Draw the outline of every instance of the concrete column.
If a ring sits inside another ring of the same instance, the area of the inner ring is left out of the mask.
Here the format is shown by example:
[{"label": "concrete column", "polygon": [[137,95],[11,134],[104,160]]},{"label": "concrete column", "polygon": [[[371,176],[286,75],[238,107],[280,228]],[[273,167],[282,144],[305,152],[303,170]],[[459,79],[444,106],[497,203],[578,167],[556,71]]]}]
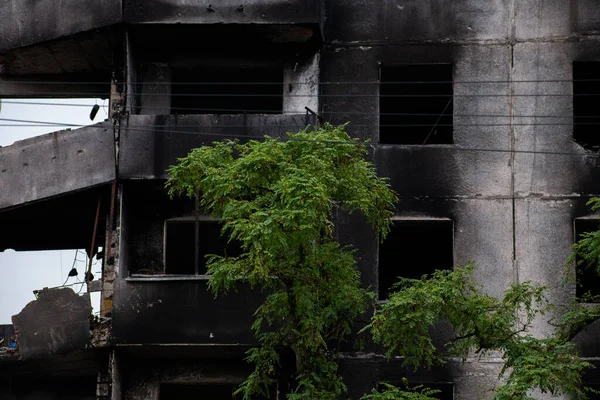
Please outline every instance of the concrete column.
[{"label": "concrete column", "polygon": [[162,63],[149,63],[144,65],[142,72],[142,80],[138,85],[140,108],[139,114],[146,115],[169,115],[171,112],[171,71],[169,65]]},{"label": "concrete column", "polygon": [[304,113],[306,106],[315,112],[319,112],[319,68],[320,54],[316,53],[313,57],[294,64],[286,64],[284,67],[284,85],[283,108],[283,113]]}]

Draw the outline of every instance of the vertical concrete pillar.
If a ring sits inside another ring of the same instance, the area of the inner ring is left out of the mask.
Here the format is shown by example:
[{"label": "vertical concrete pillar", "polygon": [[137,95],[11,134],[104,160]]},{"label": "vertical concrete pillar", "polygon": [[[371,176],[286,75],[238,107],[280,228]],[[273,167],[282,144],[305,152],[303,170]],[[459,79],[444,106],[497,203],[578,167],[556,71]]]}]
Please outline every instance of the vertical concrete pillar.
[{"label": "vertical concrete pillar", "polygon": [[142,73],[142,80],[137,84],[140,92],[140,110],[139,114],[152,115],[169,115],[171,112],[171,72],[169,65],[162,63],[149,63],[144,65]]},{"label": "vertical concrete pillar", "polygon": [[130,40],[129,32],[125,32],[125,70],[126,92],[126,106],[125,111],[131,114],[138,114],[139,112],[137,79],[138,81],[137,64],[134,55],[134,51],[131,39]]},{"label": "vertical concrete pillar", "polygon": [[319,101],[319,72],[320,54],[318,53],[308,59],[300,61],[294,64],[286,64],[284,67],[284,82],[283,113],[304,113],[306,107],[318,113]]}]

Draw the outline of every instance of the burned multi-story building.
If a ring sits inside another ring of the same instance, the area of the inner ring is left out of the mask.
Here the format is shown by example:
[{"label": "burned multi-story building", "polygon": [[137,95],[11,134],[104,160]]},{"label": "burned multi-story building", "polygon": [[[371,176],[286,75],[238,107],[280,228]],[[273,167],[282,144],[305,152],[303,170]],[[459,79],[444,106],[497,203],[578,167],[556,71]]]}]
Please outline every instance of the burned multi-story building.
[{"label": "burned multi-story building", "polygon": [[[150,0],[57,1],[9,0],[0,3],[0,98],[46,98],[98,97],[110,99],[109,117],[105,122],[19,141],[0,150],[0,250],[87,249],[89,255],[101,253],[102,279],[88,277],[88,291],[101,291],[101,317],[90,320],[89,298],[66,288],[44,290],[13,319],[13,326],[0,326],[0,397],[4,399],[232,399],[232,389],[244,380],[251,368],[244,360],[244,351],[256,344],[249,325],[262,293],[242,286],[238,292],[215,298],[207,289],[207,275],[194,265],[194,253],[218,253],[224,246],[217,221],[200,217],[201,235],[196,242],[194,202],[184,199],[170,200],[165,191],[166,168],[192,149],[219,139],[276,137],[322,121],[346,123],[351,135],[372,140],[372,161],[400,195],[391,236],[381,245],[358,217],[338,217],[338,240],[356,246],[363,284],[372,287],[384,302],[396,276],[413,277],[473,260],[478,267],[475,276],[487,293],[499,296],[511,283],[533,280],[547,286],[550,301],[563,305],[579,295],[575,283],[564,284],[563,273],[576,234],[596,228],[596,217],[584,204],[600,190],[598,170],[600,77],[600,4],[593,0],[457,0],[453,1],[275,0],[218,1]],[[368,347],[364,352],[349,348],[339,360],[350,398],[358,399],[381,381],[396,382],[404,378],[441,389],[441,399],[489,399],[503,364],[499,357],[487,356],[449,362],[442,368],[412,372]],[[600,356],[595,323],[575,339],[584,358]],[[283,399],[289,386],[285,378],[273,382],[271,398]],[[552,326],[540,321],[532,330],[541,336],[550,332]],[[582,278],[583,289],[598,288],[594,276]],[[597,370],[584,376],[587,383],[600,383]]]}]

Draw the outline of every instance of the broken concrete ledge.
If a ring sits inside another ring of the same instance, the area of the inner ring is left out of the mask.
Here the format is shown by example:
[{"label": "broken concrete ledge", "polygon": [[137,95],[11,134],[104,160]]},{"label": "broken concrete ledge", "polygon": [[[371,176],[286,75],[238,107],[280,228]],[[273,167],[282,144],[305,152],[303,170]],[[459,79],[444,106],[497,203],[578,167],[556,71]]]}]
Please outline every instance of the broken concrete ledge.
[{"label": "broken concrete ledge", "polygon": [[23,310],[12,318],[20,354],[22,360],[45,357],[52,354],[63,354],[72,351],[84,349],[90,346],[90,317],[92,310],[89,294],[79,295],[69,288],[57,288],[40,291],[37,299],[27,304]]}]

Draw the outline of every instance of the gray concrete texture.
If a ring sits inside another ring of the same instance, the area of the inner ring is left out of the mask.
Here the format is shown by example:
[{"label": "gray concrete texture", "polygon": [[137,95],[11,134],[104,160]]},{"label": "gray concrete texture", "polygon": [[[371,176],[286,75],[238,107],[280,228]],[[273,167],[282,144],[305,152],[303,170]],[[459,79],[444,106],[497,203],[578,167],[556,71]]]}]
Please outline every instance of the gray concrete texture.
[{"label": "gray concrete texture", "polygon": [[115,179],[114,133],[111,123],[100,123],[73,131],[61,131],[17,142],[10,146],[0,148],[0,209],[19,205],[75,191],[109,182]]},{"label": "gray concrete texture", "polygon": [[201,23],[212,24],[221,23],[283,24],[296,23],[303,24],[318,23],[320,7],[319,6],[320,0],[252,0],[248,1],[228,0],[213,1],[209,0],[192,1],[186,0],[126,0],[124,4],[124,17],[126,22],[133,23],[164,23],[168,24],[181,23]]},{"label": "gray concrete texture", "polygon": [[178,0],[111,0],[89,1],[70,0],[57,2],[50,0],[10,0],[0,3],[0,14],[5,22],[0,27],[0,52],[25,46],[48,41],[125,23],[152,23],[173,24],[177,23],[198,24],[248,23],[257,24],[318,24],[320,20],[320,0],[268,0],[254,0],[242,2],[235,0],[220,1],[216,2],[205,0],[200,1]]},{"label": "gray concrete texture", "polygon": [[[487,293],[500,296],[510,283],[532,280],[548,286],[548,300],[559,305],[574,301],[574,284],[564,284],[565,272],[572,267],[565,264],[573,244],[573,219],[591,215],[585,204],[588,198],[599,193],[597,157],[573,141],[572,118],[572,61],[598,61],[600,57],[597,32],[600,28],[600,4],[588,1],[459,1],[449,3],[440,1],[410,2],[386,1],[376,6],[368,1],[326,2],[325,48],[321,64],[321,82],[361,82],[366,84],[322,86],[322,113],[337,123],[351,121],[349,131],[354,135],[378,141],[379,110],[378,93],[379,65],[449,63],[454,64],[454,145],[375,145],[373,158],[380,173],[388,178],[401,197],[397,217],[449,218],[454,221],[454,259],[458,265],[472,260],[478,267],[475,277]],[[491,356],[455,367],[455,399],[490,398],[501,364]],[[377,245],[366,241],[354,240],[360,247],[362,279],[369,285],[377,281]],[[592,324],[575,339],[584,356],[597,356],[599,324]],[[537,335],[551,334],[550,315],[535,321],[533,333]],[[350,377],[367,372],[357,366],[355,371],[346,371]],[[358,384],[362,388],[379,380],[375,378]],[[347,93],[358,97],[328,97]],[[375,357],[366,357],[369,363],[375,363]],[[534,398],[548,398],[536,392]],[[497,115],[483,118],[477,115]]]},{"label": "gray concrete texture", "polygon": [[57,2],[52,0],[10,0],[0,3],[0,12],[3,22],[0,26],[0,52],[7,50],[76,34],[85,31],[89,31],[121,22],[122,18],[122,0],[109,0],[89,1],[69,0]]},{"label": "gray concrete texture", "polygon": [[88,293],[80,296],[69,288],[59,288],[57,289],[47,289],[40,292],[37,299],[31,302],[18,314],[12,317],[12,321],[15,328],[19,351],[23,360],[46,357],[55,354],[64,354],[69,352],[86,348],[90,342],[90,325],[89,321],[92,309]]}]

